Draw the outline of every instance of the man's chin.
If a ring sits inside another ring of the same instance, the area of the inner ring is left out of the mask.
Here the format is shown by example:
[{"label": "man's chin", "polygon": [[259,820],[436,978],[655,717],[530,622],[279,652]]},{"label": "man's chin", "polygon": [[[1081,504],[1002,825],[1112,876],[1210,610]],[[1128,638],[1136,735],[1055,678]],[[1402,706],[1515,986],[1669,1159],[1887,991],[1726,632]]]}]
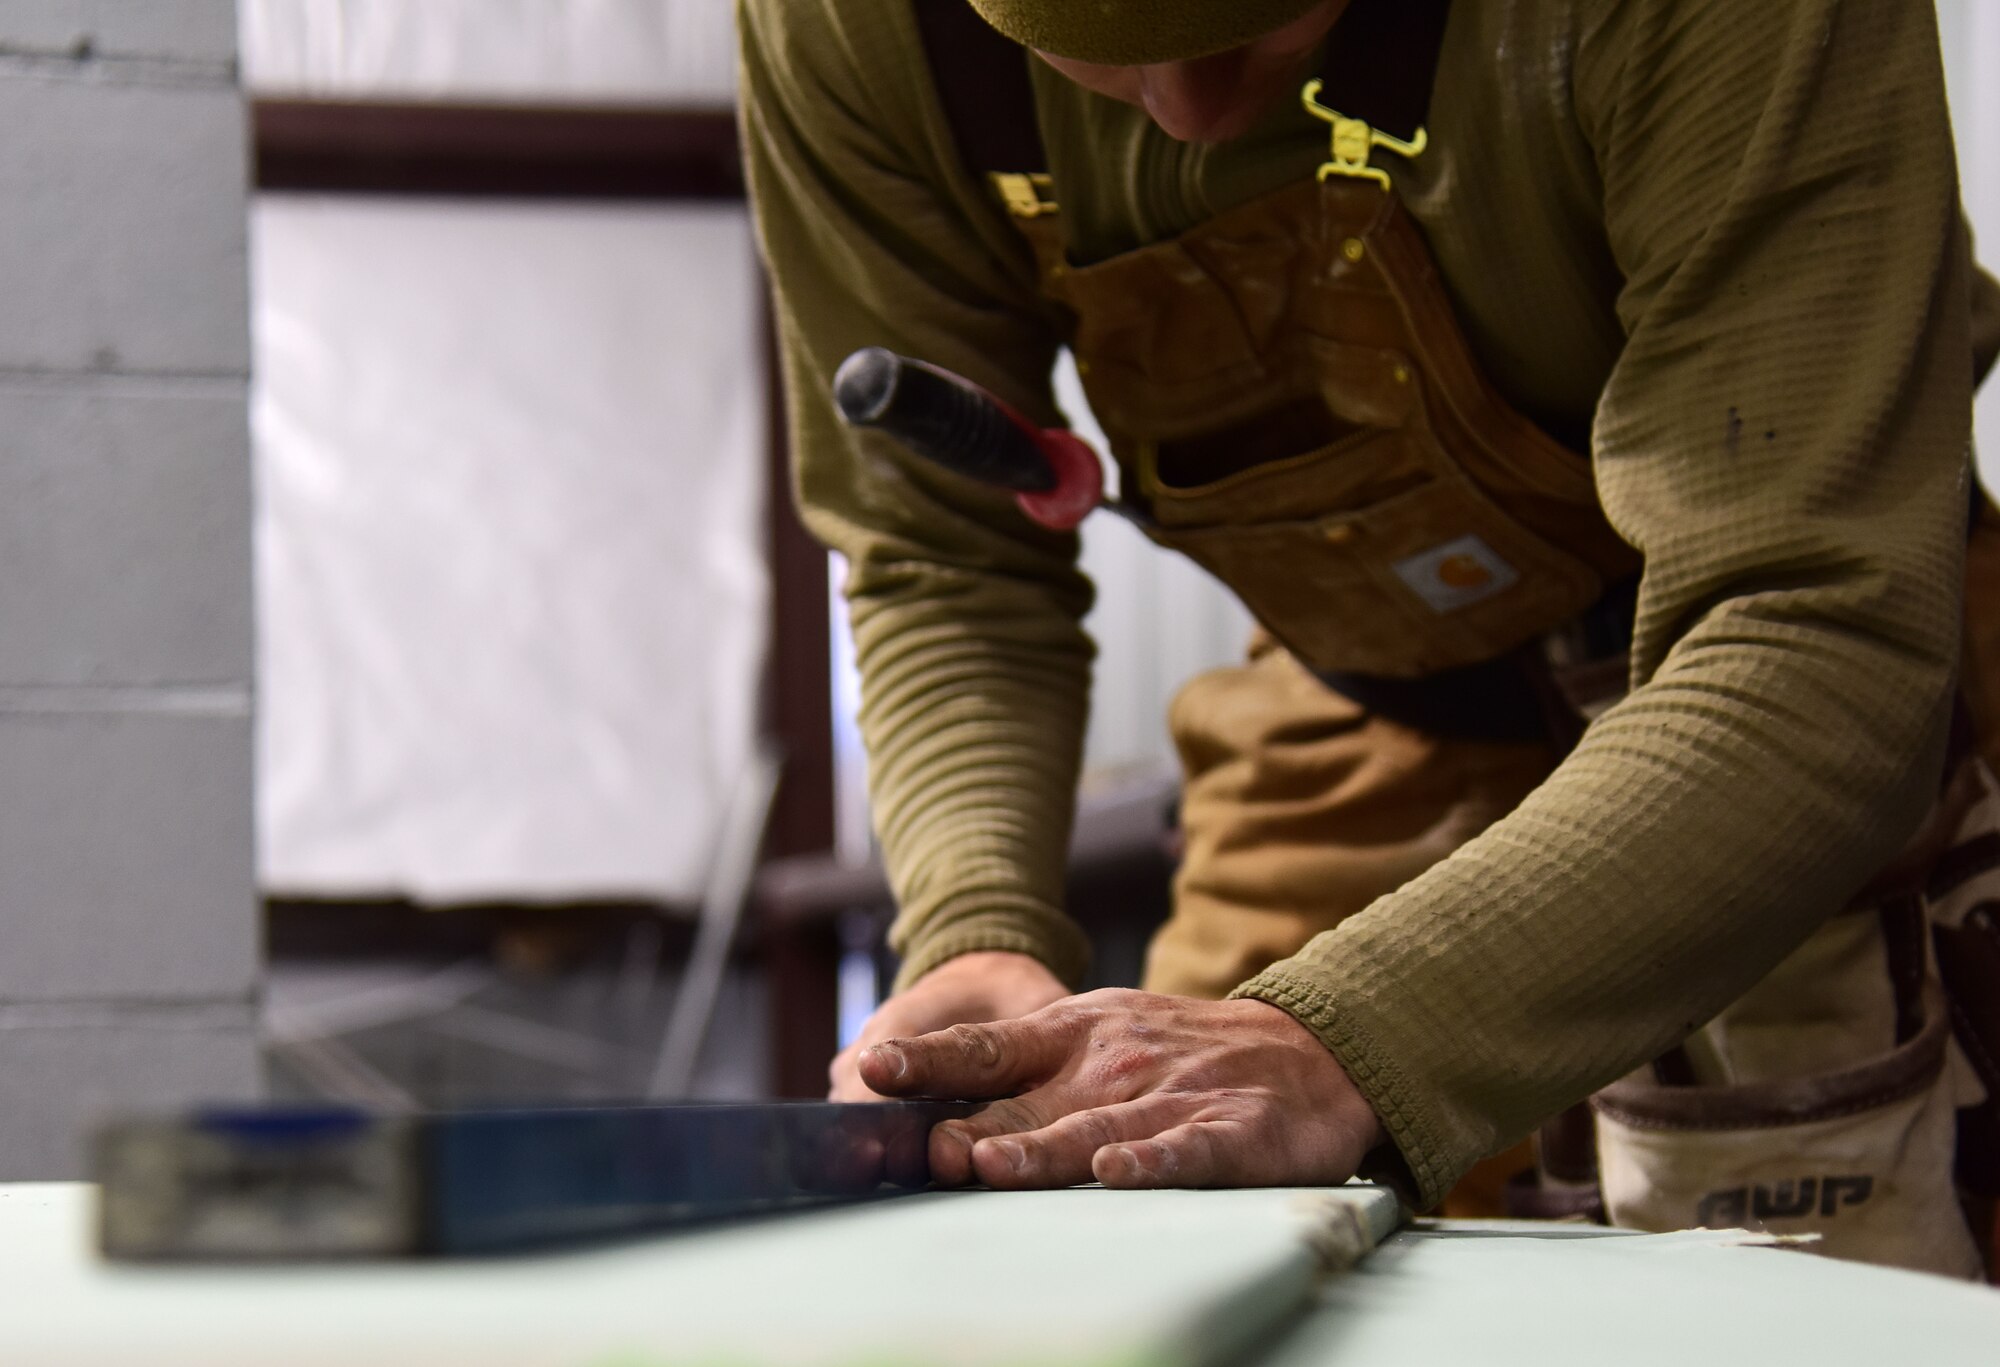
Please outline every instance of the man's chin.
[{"label": "man's chin", "polygon": [[1259,126],[1268,115],[1299,88],[1301,81],[1293,79],[1289,74],[1271,81],[1255,94],[1248,95],[1211,115],[1196,119],[1166,120],[1142,99],[1141,106],[1161,129],[1176,140],[1192,144],[1215,144],[1228,142],[1247,135]]},{"label": "man's chin", "polygon": [[1233,110],[1222,116],[1195,121],[1167,121],[1148,110],[1156,125],[1171,137],[1183,143],[1210,145],[1228,142],[1244,135],[1257,125],[1264,107],[1244,110]]}]

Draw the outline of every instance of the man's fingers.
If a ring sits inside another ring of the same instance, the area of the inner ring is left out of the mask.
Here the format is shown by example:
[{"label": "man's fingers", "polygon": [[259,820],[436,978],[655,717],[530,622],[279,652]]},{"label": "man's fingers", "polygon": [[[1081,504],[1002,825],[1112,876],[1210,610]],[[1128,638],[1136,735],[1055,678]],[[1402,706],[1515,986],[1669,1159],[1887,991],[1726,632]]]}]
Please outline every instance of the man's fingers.
[{"label": "man's fingers", "polygon": [[973,1169],[974,1146],[987,1138],[1039,1129],[1065,1109],[1060,1098],[1054,1095],[1052,1088],[1023,1097],[1001,1100],[988,1106],[974,1116],[939,1123],[930,1131],[929,1154],[932,1179],[942,1185],[959,1186],[978,1180]]},{"label": "man's fingers", "polygon": [[868,1088],[862,1080],[858,1068],[859,1051],[851,1046],[835,1057],[828,1069],[829,1085],[828,1100],[840,1102],[862,1102],[881,1101],[882,1097]]},{"label": "man's fingers", "polygon": [[928,1185],[931,1179],[926,1132],[919,1128],[896,1131],[888,1142],[884,1156],[884,1180],[895,1187],[915,1189]]},{"label": "man's fingers", "polygon": [[806,1191],[816,1193],[855,1194],[872,1190],[884,1179],[884,1145],[877,1136],[849,1133],[837,1128],[821,1133],[810,1149],[811,1156],[795,1175],[795,1180]]},{"label": "man's fingers", "polygon": [[860,1081],[884,1096],[974,1100],[1011,1096],[1057,1072],[1068,1052],[1076,1030],[1059,1011],[1045,1010],[1019,1020],[957,1025],[932,1034],[886,1041],[863,1051],[858,1060]]},{"label": "man's fingers", "polygon": [[1093,1180],[1094,1157],[1107,1146],[1154,1137],[1187,1112],[1186,1098],[1170,1094],[1156,1094],[1120,1104],[1070,1112],[1039,1129],[979,1139],[971,1151],[973,1171],[978,1180],[995,1189],[1034,1189],[1073,1186]]},{"label": "man's fingers", "polygon": [[1094,1176],[1107,1187],[1138,1188],[1243,1187],[1273,1185],[1337,1185],[1352,1178],[1372,1142],[1367,1132],[1351,1124],[1290,1124],[1270,1110],[1233,1113],[1214,1106],[1201,1119],[1157,1130],[1151,1137],[1110,1144],[1098,1151],[1091,1166]]},{"label": "man's fingers", "polygon": [[1166,1129],[1149,1138],[1104,1146],[1095,1153],[1091,1171],[1105,1187],[1129,1189],[1259,1185],[1257,1156],[1243,1146],[1244,1128],[1227,1121],[1201,1121]]}]

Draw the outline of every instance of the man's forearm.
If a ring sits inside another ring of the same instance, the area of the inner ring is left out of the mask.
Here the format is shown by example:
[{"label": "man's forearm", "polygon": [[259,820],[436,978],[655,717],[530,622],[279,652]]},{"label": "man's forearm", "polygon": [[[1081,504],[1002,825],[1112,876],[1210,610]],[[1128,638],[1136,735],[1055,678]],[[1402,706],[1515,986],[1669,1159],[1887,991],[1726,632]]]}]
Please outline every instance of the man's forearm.
[{"label": "man's forearm", "polygon": [[904,959],[902,986],[956,955],[997,949],[1031,955],[1074,986],[1088,959],[1083,935],[1061,911],[1063,881],[1088,695],[1089,647],[1078,628],[1046,613],[1008,612],[1020,586],[933,573],[928,593],[889,602],[863,600],[854,615],[857,653],[863,672],[863,729],[868,748],[877,825],[900,913],[890,939]]}]

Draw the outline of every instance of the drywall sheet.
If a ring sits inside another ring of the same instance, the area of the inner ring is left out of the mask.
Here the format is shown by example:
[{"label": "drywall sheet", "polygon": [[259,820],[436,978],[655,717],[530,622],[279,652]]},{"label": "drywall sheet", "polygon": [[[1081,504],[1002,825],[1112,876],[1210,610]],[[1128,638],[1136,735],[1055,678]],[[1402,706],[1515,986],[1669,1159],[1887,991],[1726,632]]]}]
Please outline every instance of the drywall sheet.
[{"label": "drywall sheet", "polygon": [[728,105],[734,90],[735,56],[732,0],[242,0],[240,9],[246,81],[253,92],[336,98],[430,98]]},{"label": "drywall sheet", "polygon": [[416,1362],[428,1367],[658,1367],[875,1364],[1201,1367],[1231,1362],[1298,1312],[1321,1274],[1323,1249],[1350,1263],[1395,1226],[1395,1198],[1379,1187],[1320,1191],[952,1193],[916,1196],[873,1206],[749,1222],[559,1256],[314,1268],[103,1267],[87,1252],[87,1188],[0,1188],[0,1280],[17,1291],[16,1311],[0,1318],[0,1358],[11,1367],[345,1367]]},{"label": "drywall sheet", "polygon": [[1484,1367],[1792,1367],[1872,1367],[1884,1363],[1919,1362],[1925,1367],[1990,1367],[2000,1359],[2000,1291],[1934,1276],[1834,1261],[1802,1251],[1764,1246],[1757,1236],[1705,1230],[1658,1236],[1627,1235],[1575,1226],[1507,1226],[1464,1222],[1421,1226],[1392,1237],[1352,1274],[1327,1285],[1316,1308],[1258,1367],[1433,1367],[1471,1363]]},{"label": "drywall sheet", "polygon": [[768,617],[763,521],[766,455],[759,305],[749,228],[742,211],[265,197],[254,218],[261,879],[268,890],[319,895],[401,893],[432,901],[636,896],[686,901],[702,886],[720,813],[750,754]]}]

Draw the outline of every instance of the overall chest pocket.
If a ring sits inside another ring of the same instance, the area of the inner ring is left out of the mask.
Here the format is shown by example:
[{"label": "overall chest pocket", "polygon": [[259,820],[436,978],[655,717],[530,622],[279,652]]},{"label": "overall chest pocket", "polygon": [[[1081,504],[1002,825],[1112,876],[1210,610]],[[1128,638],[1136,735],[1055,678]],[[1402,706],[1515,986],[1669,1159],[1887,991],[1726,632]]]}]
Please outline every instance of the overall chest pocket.
[{"label": "overall chest pocket", "polygon": [[1254,522],[1151,530],[1154,541],[1189,556],[1233,590],[1266,628],[1310,668],[1320,672],[1411,678],[1490,660],[1557,627],[1591,605],[1603,590],[1602,580],[1588,565],[1527,531],[1462,478],[1436,475],[1363,507],[1315,516],[1278,517]]},{"label": "overall chest pocket", "polygon": [[1411,362],[1400,352],[1303,338],[1294,355],[1252,384],[1239,384],[1191,402],[1190,393],[1124,395],[1123,414],[1150,414],[1151,423],[1131,422],[1146,435],[1114,440],[1114,448],[1151,516],[1164,528],[1198,528],[1316,517],[1364,509],[1432,479],[1436,463],[1420,443],[1419,388]]},{"label": "overall chest pocket", "polygon": [[1490,660],[1561,625],[1594,603],[1605,583],[1590,564],[1529,528],[1485,494],[1444,450],[1425,403],[1425,379],[1402,351],[1311,339],[1287,370],[1294,382],[1275,384],[1246,408],[1240,396],[1212,395],[1218,412],[1235,406],[1234,419],[1205,431],[1167,419],[1153,435],[1117,443],[1140,492],[1155,542],[1192,558],[1234,591],[1272,634],[1315,671],[1410,678]]}]

